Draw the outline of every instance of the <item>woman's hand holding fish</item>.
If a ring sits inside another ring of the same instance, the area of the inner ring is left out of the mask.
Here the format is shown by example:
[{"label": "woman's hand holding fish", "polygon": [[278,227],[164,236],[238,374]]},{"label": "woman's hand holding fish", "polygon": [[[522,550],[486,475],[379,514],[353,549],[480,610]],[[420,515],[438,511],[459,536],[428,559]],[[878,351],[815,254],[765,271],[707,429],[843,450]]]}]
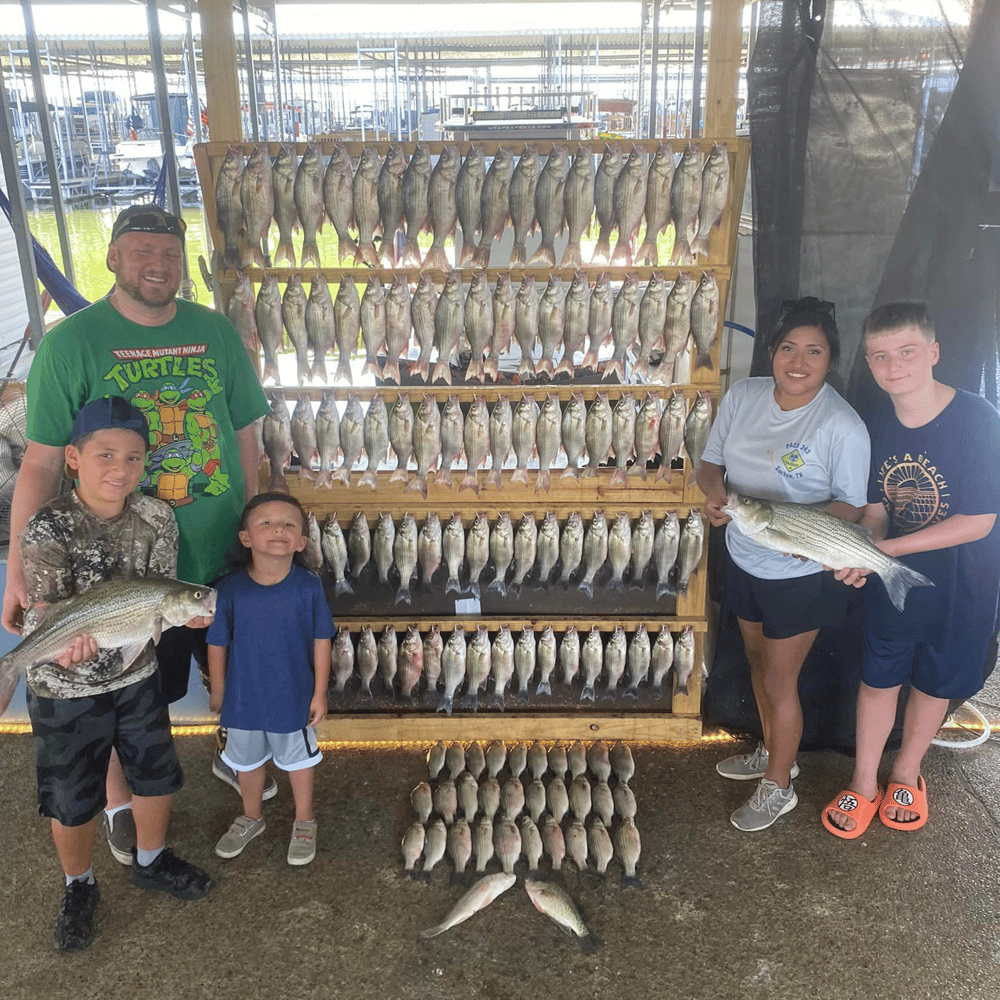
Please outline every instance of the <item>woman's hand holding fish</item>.
[{"label": "woman's hand holding fish", "polygon": [[717,499],[707,499],[704,505],[703,510],[706,518],[712,526],[720,527],[726,524],[731,520],[730,516],[721,509],[727,502],[726,496],[722,494],[722,497]]},{"label": "woman's hand holding fish", "polygon": [[99,651],[99,646],[91,635],[81,635],[74,638],[70,646],[59,656],[54,659],[61,667],[68,668],[96,657]]}]

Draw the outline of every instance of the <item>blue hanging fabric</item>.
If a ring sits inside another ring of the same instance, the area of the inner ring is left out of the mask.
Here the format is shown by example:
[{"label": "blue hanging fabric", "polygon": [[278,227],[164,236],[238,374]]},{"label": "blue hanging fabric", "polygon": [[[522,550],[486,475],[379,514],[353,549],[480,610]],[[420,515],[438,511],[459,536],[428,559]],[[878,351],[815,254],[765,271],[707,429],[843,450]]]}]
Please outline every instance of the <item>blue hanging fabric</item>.
[{"label": "blue hanging fabric", "polygon": [[[71,314],[91,304],[88,300],[81,295],[62,273],[46,249],[32,236],[31,238],[37,273],[43,285],[66,316]],[[0,189],[0,206],[9,221],[11,221],[10,203],[5,193]]]},{"label": "blue hanging fabric", "polygon": [[167,163],[166,156],[163,156],[160,170],[153,192],[152,201],[162,209],[165,209],[166,181],[166,171]]}]

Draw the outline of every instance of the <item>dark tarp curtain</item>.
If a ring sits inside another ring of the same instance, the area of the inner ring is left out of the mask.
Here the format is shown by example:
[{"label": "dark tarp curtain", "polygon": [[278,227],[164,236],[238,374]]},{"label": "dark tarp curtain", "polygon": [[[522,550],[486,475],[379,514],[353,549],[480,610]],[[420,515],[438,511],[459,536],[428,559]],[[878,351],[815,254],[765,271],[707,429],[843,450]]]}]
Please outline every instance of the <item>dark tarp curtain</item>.
[{"label": "dark tarp curtain", "polygon": [[[759,0],[757,33],[748,71],[748,107],[751,135],[757,330],[765,334],[774,326],[782,300],[812,294],[835,302],[842,343],[841,365],[831,379],[862,412],[874,390],[859,345],[862,320],[875,304],[902,298],[926,300],[937,323],[942,358],[937,377],[996,401],[998,382],[998,299],[1000,287],[1000,227],[1000,191],[1000,0]],[[806,721],[802,747],[854,749],[854,700],[859,672],[860,614],[855,613],[845,628],[822,633],[803,670],[800,689]],[[759,733],[759,725],[736,621],[724,608],[703,710],[707,722]],[[755,341],[752,375],[770,374],[765,335]],[[713,571],[712,592],[720,597],[722,583]]]}]

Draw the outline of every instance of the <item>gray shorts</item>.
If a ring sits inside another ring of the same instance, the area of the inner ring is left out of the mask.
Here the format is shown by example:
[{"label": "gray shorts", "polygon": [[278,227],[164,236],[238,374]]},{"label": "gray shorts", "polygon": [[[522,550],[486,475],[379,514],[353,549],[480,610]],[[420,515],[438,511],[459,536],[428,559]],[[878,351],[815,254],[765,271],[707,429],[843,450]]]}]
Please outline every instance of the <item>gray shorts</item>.
[{"label": "gray shorts", "polygon": [[252,771],[260,767],[270,759],[282,770],[293,771],[315,766],[323,758],[318,746],[315,726],[310,726],[291,733],[275,733],[228,728],[226,744],[221,753],[222,760],[236,772]]}]

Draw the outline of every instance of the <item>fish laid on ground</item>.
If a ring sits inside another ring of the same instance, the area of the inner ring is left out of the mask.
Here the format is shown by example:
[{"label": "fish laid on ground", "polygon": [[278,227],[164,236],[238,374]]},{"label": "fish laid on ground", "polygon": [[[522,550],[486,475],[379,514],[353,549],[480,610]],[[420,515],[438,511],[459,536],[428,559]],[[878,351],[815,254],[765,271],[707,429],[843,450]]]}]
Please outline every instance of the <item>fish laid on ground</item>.
[{"label": "fish laid on ground", "polygon": [[374,233],[379,224],[378,183],[381,170],[381,162],[376,148],[366,146],[363,151],[359,165],[354,177],[352,193],[353,213],[358,232],[357,248],[354,261],[355,265],[362,264],[372,267],[379,267],[379,261],[374,246]]},{"label": "fish laid on ground", "polygon": [[602,274],[597,280],[590,295],[587,330],[589,342],[587,351],[579,367],[597,370],[599,350],[610,340],[612,325],[612,313],[614,300],[611,295],[609,278]]},{"label": "fish laid on ground", "polygon": [[464,419],[458,395],[450,395],[446,401],[441,414],[440,432],[441,438],[441,452],[439,468],[435,482],[451,487],[452,483],[452,466],[461,457],[464,447]]},{"label": "fish laid on ground", "polygon": [[402,259],[402,266],[421,265],[421,255],[417,239],[418,235],[428,227],[428,193],[432,167],[427,149],[423,144],[417,143],[404,173],[402,190],[404,214],[406,221],[406,236]]},{"label": "fish laid on ground", "polygon": [[684,443],[690,462],[689,482],[693,483],[698,468],[701,462],[701,457],[707,443],[712,421],[712,404],[710,392],[700,390],[685,422]]},{"label": "fish laid on ground", "polygon": [[514,233],[514,241],[510,259],[511,266],[523,266],[526,261],[526,253],[525,244],[527,236],[537,228],[535,213],[535,195],[539,174],[539,159],[536,147],[527,143],[513,170],[509,188],[510,218]]},{"label": "fish laid on ground", "polygon": [[466,750],[466,769],[474,780],[478,781],[486,766],[484,749],[478,741],[474,741]]},{"label": "fish laid on ground", "polygon": [[698,217],[702,183],[702,167],[700,150],[689,142],[674,173],[671,189],[671,216],[675,229],[675,240],[670,264],[692,264],[694,260],[690,244]]},{"label": "fish laid on ground", "polygon": [[672,593],[673,587],[671,576],[677,557],[680,535],[680,527],[676,512],[670,511],[664,517],[655,533],[653,558],[657,577],[656,598]]},{"label": "fish laid on ground", "polygon": [[596,741],[586,749],[586,759],[591,772],[601,781],[607,782],[610,778],[611,770],[610,758],[608,748],[604,741]]},{"label": "fish laid on ground", "polygon": [[589,229],[594,210],[595,192],[595,173],[592,154],[585,144],[580,144],[575,154],[569,170],[564,189],[564,209],[568,240],[568,244],[561,261],[560,267],[582,267],[581,244],[583,233]]},{"label": "fish laid on ground", "polygon": [[557,775],[549,783],[547,787],[547,809],[558,825],[569,811],[569,801],[564,776]]},{"label": "fish laid on ground", "polygon": [[441,416],[434,396],[424,395],[414,418],[413,437],[413,450],[417,465],[416,476],[407,484],[406,489],[418,490],[426,498],[428,473],[435,464],[441,453]]},{"label": "fish laid on ground", "polygon": [[273,378],[276,383],[281,382],[277,364],[277,353],[282,345],[284,332],[281,312],[282,300],[276,277],[266,274],[258,291],[255,307],[255,318],[257,335],[264,353],[264,365],[262,381],[266,382],[268,378]]},{"label": "fish laid on ground", "polygon": [[235,288],[228,304],[226,314],[236,329],[250,357],[256,361],[259,348],[255,312],[255,303],[252,285],[246,272],[238,271]]},{"label": "fish laid on ground", "polygon": [[484,396],[478,395],[474,397],[464,422],[464,445],[466,456],[467,469],[460,485],[460,489],[471,488],[475,494],[479,495],[478,471],[489,453],[489,413]]},{"label": "fish laid on ground", "polygon": [[469,583],[472,594],[478,599],[480,598],[480,587],[479,582],[481,575],[489,560],[490,552],[490,533],[488,521],[485,512],[478,512],[469,530],[466,540],[466,552],[469,569]]},{"label": "fish laid on ground", "polygon": [[447,850],[454,867],[451,884],[467,884],[465,869],[472,855],[472,833],[467,819],[463,817],[456,820],[448,830],[447,835]]},{"label": "fish laid on ground", "polygon": [[444,380],[448,385],[452,385],[452,360],[456,359],[459,342],[463,333],[465,324],[463,291],[460,273],[454,270],[448,276],[435,308],[434,321],[434,344],[437,349],[437,359],[429,381]]},{"label": "fish laid on ground", "polygon": [[500,147],[494,156],[483,185],[481,198],[480,239],[472,259],[473,267],[488,267],[492,245],[497,241],[505,226],[510,213],[510,187],[514,166],[512,152],[506,147]]},{"label": "fish laid on ground", "polygon": [[376,191],[382,237],[380,252],[382,262],[387,266],[393,266],[394,258],[395,236],[400,227],[403,213],[403,179],[406,163],[402,148],[398,143],[391,143],[388,148],[386,157],[381,166]]},{"label": "fish laid on ground", "polygon": [[[597,781],[592,790],[592,802],[595,818],[599,818],[606,827],[611,825],[614,815],[614,803],[612,793],[607,781]],[[593,843],[589,843],[590,853],[594,854]],[[610,838],[608,844],[610,849]]]},{"label": "fish laid on ground", "polygon": [[335,230],[338,241],[338,262],[342,263],[356,253],[357,247],[355,240],[350,236],[349,227],[354,224],[353,213],[353,171],[350,157],[342,143],[335,143],[323,180],[322,192],[325,211]]},{"label": "fish laid on ground", "polygon": [[634,820],[637,810],[635,796],[629,785],[619,782],[615,787],[612,792],[615,810],[618,815],[624,818],[630,818]]},{"label": "fish laid on ground", "polygon": [[[494,826],[494,846],[496,855],[505,873],[511,874],[520,856],[522,843],[520,831],[514,819],[508,816],[503,816]],[[517,781],[515,777],[510,781]]]},{"label": "fish laid on ground", "polygon": [[548,750],[548,764],[549,768],[557,778],[564,779],[567,771],[568,765],[566,751],[566,747],[562,744],[555,744]]},{"label": "fish laid on ground", "polygon": [[495,775],[491,774],[480,783],[478,794],[478,801],[479,809],[491,825],[491,837],[493,833],[492,824],[499,809],[501,793],[501,788],[498,780]]},{"label": "fish laid on ground", "polygon": [[487,772],[489,776],[495,778],[506,764],[507,756],[507,749],[504,743],[499,740],[494,740],[488,745],[486,753]]},{"label": "fish laid on ground", "polygon": [[540,376],[553,376],[554,355],[564,333],[564,312],[565,304],[561,281],[556,273],[550,277],[538,306],[538,337],[541,349],[539,361],[536,367],[536,373]]},{"label": "fish laid on ground", "polygon": [[694,634],[692,626],[687,626],[683,630],[675,645],[674,666],[676,681],[676,692],[687,696],[688,692],[688,683],[694,669],[695,658]]},{"label": "fish laid on ground", "polygon": [[454,773],[449,770],[452,775],[449,779],[440,782],[434,790],[433,797],[434,809],[443,820],[446,826],[450,826],[454,821],[457,808],[457,790],[454,780]]},{"label": "fish laid on ground", "polygon": [[547,267],[555,267],[555,239],[562,233],[564,226],[564,194],[567,172],[566,148],[558,145],[553,147],[539,176],[535,192],[535,213],[541,234],[541,243],[529,264],[540,264]]},{"label": "fish laid on ground", "polygon": [[228,269],[240,266],[241,258],[239,242],[243,221],[243,208],[240,197],[241,179],[241,151],[235,147],[230,147],[219,169],[215,184],[215,200],[217,223],[224,237],[223,266]]},{"label": "fish laid on ground", "polygon": [[[168,578],[141,577],[105,581],[52,605],[44,612],[40,624],[0,661],[0,714],[6,710],[20,677],[27,669],[52,660],[63,653],[78,635],[91,635],[101,651],[120,650],[121,664],[107,663],[109,675],[118,675],[130,666],[152,639],[157,643],[163,630],[185,624],[193,618],[214,615],[217,592],[206,585],[195,585]],[[58,697],[37,679],[31,688],[35,694],[44,697]]]},{"label": "fish laid on ground", "polygon": [[473,832],[473,848],[476,861],[475,866],[476,874],[485,872],[487,865],[494,855],[494,833],[492,819],[484,815],[478,822]]},{"label": "fish laid on ground", "polygon": [[291,431],[293,446],[300,463],[299,474],[301,478],[315,481],[316,477],[312,470],[312,463],[319,460],[316,424],[311,401],[307,395],[300,395],[291,417]]},{"label": "fish laid on ground", "polygon": [[488,352],[489,356],[485,364],[485,373],[495,381],[499,373],[499,361],[502,355],[508,351],[515,330],[516,300],[509,273],[504,272],[498,275],[492,299],[493,332]]},{"label": "fish laid on ground", "polygon": [[657,697],[661,696],[664,679],[668,673],[674,661],[674,644],[672,634],[669,625],[663,625],[651,652],[651,665],[652,685],[654,693]]},{"label": "fish laid on ground", "polygon": [[614,347],[612,356],[606,366],[603,376],[605,380],[616,374],[618,381],[624,381],[624,367],[627,354],[637,339],[639,327],[640,301],[637,280],[633,273],[627,273],[612,307],[612,338]]},{"label": "fish laid on ground", "polygon": [[312,379],[318,378],[327,384],[326,354],[330,352],[335,342],[336,328],[335,324],[333,302],[326,279],[320,271],[312,277],[310,291],[305,310],[305,323],[308,343],[313,350],[313,361],[310,373]]},{"label": "fish laid on ground", "polygon": [[[594,866],[595,872],[599,878],[604,879],[608,865],[613,857],[613,848],[610,835],[602,817],[595,817],[588,832],[588,842],[589,856],[594,859]],[[610,789],[608,789],[607,796],[610,802]]]},{"label": "fish laid on ground", "polygon": [[279,236],[273,259],[275,265],[282,260],[286,260],[292,268],[296,266],[296,257],[292,242],[292,231],[298,224],[298,217],[295,204],[294,189],[298,165],[293,146],[282,143],[272,168],[274,218],[279,230]]},{"label": "fish laid on ground", "polygon": [[507,763],[512,776],[517,778],[524,771],[527,764],[527,746],[523,743],[516,743],[511,746],[508,754]]},{"label": "fish laid on ground", "polygon": [[518,376],[532,376],[535,372],[535,366],[532,356],[534,345],[537,338],[539,319],[539,301],[536,292],[534,275],[525,274],[518,290],[515,305],[514,335],[519,347],[521,357],[518,367]]},{"label": "fish laid on ground", "polygon": [[585,953],[593,953],[603,944],[602,940],[588,930],[579,911],[570,896],[560,887],[551,882],[527,878],[524,884],[530,899],[537,910],[557,924],[564,932],[577,939]]},{"label": "fish laid on ground", "polygon": [[561,871],[562,862],[566,855],[565,840],[560,826],[553,816],[546,813],[541,816],[540,831],[544,855],[549,858],[552,872],[556,873]]},{"label": "fish laid on ground", "polygon": [[500,895],[515,884],[516,876],[511,873],[498,873],[481,878],[464,894],[442,923],[421,932],[419,936],[425,939],[434,937],[466,920],[491,903]]},{"label": "fish laid on ground", "polygon": [[540,412],[533,394],[524,394],[515,409],[512,420],[512,440],[516,458],[516,467],[511,479],[512,483],[519,482],[528,485],[527,466],[536,449],[536,431]]},{"label": "fish laid on ground", "polygon": [[417,558],[422,583],[426,587],[430,586],[434,575],[442,561],[442,530],[437,513],[432,511],[427,514],[418,536]]},{"label": "fish laid on ground", "polygon": [[330,514],[324,526],[321,538],[321,547],[324,559],[324,566],[333,572],[335,584],[335,596],[353,593],[353,588],[346,579],[346,569],[348,560],[347,543],[335,514]]},{"label": "fish laid on ground", "polygon": [[281,312],[284,325],[295,351],[298,385],[304,385],[310,378],[310,366],[308,358],[308,334],[305,323],[305,315],[307,300],[299,275],[294,273],[289,280],[282,298]]},{"label": "fish laid on ground", "polygon": [[386,350],[387,360],[382,374],[385,379],[400,384],[399,361],[405,357],[411,333],[411,298],[405,274],[397,272],[386,295]]},{"label": "fish laid on ground", "polygon": [[696,367],[713,368],[711,353],[717,334],[719,322],[719,292],[716,281],[714,271],[704,271],[691,301],[691,330],[696,350]]},{"label": "fish laid on ground", "polygon": [[393,542],[393,560],[399,575],[399,586],[394,603],[411,603],[411,595],[410,584],[417,567],[418,530],[412,514],[405,512],[401,520]]},{"label": "fish laid on ground", "polygon": [[255,265],[262,269],[266,266],[261,244],[269,229],[274,207],[272,169],[271,161],[265,146],[255,145],[243,171],[240,181],[240,199],[243,211],[243,222],[247,250],[243,262],[244,266]]},{"label": "fish laid on ground", "polygon": [[461,162],[457,146],[445,145],[431,174],[428,192],[428,211],[433,239],[422,266],[445,271],[449,270],[450,265],[444,250],[445,241],[454,233],[457,219],[456,184]]},{"label": "fish laid on ground", "polygon": [[704,526],[702,518],[697,509],[692,509],[682,528],[679,542],[677,590],[681,595],[686,595],[691,575],[696,571],[701,558],[704,541]]},{"label": "fish laid on ground", "polygon": [[365,625],[358,640],[357,659],[359,674],[362,683],[361,694],[367,698],[372,698],[371,682],[377,672],[378,662],[378,646],[370,626]]},{"label": "fish laid on ground", "polygon": [[390,482],[401,481],[405,484],[409,480],[408,463],[413,451],[413,437],[414,415],[408,392],[400,392],[389,414],[388,425],[388,436],[390,445],[396,457],[397,465],[389,479]]},{"label": "fish laid on ground", "polygon": [[418,359],[410,366],[410,374],[427,382],[430,372],[430,360],[434,345],[435,318],[438,301],[438,295],[430,274],[425,271],[420,278],[411,301],[410,315],[414,333],[419,349]]},{"label": "fish laid on ground", "polygon": [[456,592],[461,592],[460,575],[461,568],[465,558],[465,533],[460,514],[454,513],[442,535],[442,556],[448,571],[445,593]]},{"label": "fish laid on ground", "polygon": [[627,744],[619,740],[610,750],[610,761],[619,782],[627,784],[635,774],[634,760],[630,749]]},{"label": "fish laid on ground", "polygon": [[615,853],[623,868],[622,889],[631,887],[642,888],[642,884],[636,875],[636,868],[641,852],[641,840],[633,818],[625,817],[616,830],[613,838]]},{"label": "fish laid on ground", "polygon": [[577,353],[583,351],[587,335],[590,306],[590,288],[585,274],[581,271],[576,271],[563,305],[563,353],[559,363],[553,371],[554,376],[564,372],[572,376],[575,372],[575,358]]},{"label": "fish laid on ground", "polygon": [[447,829],[442,819],[439,817],[426,827],[423,864],[421,874],[421,879],[429,883],[431,876],[431,871],[442,859],[446,853],[447,841]]},{"label": "fish laid on ground", "polygon": [[595,203],[599,232],[591,263],[608,263],[610,256],[610,235],[615,223],[614,189],[616,180],[625,166],[620,147],[616,142],[606,146],[596,173],[595,184]]},{"label": "fish laid on ground", "polygon": [[655,154],[647,175],[645,203],[645,212],[646,228],[644,238],[635,257],[635,263],[641,263],[648,260],[655,266],[659,263],[658,257],[657,240],[670,221],[670,195],[674,171],[673,151],[669,143],[661,143]]},{"label": "fish laid on ground", "polygon": [[728,199],[729,189],[729,161],[726,146],[722,144],[714,144],[702,171],[698,226],[697,233],[690,246],[692,255],[709,256],[709,237],[711,232],[719,223]]},{"label": "fish laid on ground", "polygon": [[265,415],[262,430],[264,449],[269,461],[270,469],[269,489],[274,490],[287,490],[284,473],[290,466],[293,447],[290,418],[283,393],[276,392],[272,395],[270,412]]},{"label": "fish laid on ground", "polygon": [[618,227],[618,239],[611,257],[611,264],[633,264],[631,245],[632,240],[637,236],[645,205],[647,184],[647,171],[644,152],[633,146],[623,169],[616,179],[613,193],[615,216],[615,221]]},{"label": "fish laid on ground", "polygon": [[904,608],[906,596],[911,586],[934,586],[928,578],[879,550],[861,528],[809,505],[764,500],[731,494],[722,510],[729,515],[739,530],[758,544],[775,551],[806,557],[834,570],[853,568],[869,570],[880,577],[894,606],[901,612]]},{"label": "fish laid on ground", "polygon": [[338,350],[338,362],[335,376],[338,381],[342,380],[353,386],[353,377],[350,363],[352,354],[357,347],[361,324],[361,307],[355,282],[352,278],[344,276],[341,280],[334,306],[334,322],[335,338]]},{"label": "fish laid on ground", "polygon": [[371,374],[380,375],[377,360],[378,355],[385,347],[387,329],[386,298],[384,289],[378,276],[374,275],[369,280],[361,299],[360,314],[361,335],[366,354],[366,360],[362,370],[362,375]]},{"label": "fish laid on ground", "polygon": [[309,143],[296,171],[293,191],[296,210],[303,233],[303,246],[299,265],[305,267],[312,265],[317,267],[321,265],[316,238],[317,231],[321,231],[325,212],[323,200],[323,184],[325,168],[318,144]]},{"label": "fish laid on ground", "polygon": [[455,694],[465,679],[466,673],[467,649],[463,628],[459,625],[453,632],[442,652],[442,674],[444,682],[444,692],[437,706],[437,711],[443,711],[451,715],[453,708]]},{"label": "fish laid on ground", "polygon": [[377,490],[377,472],[379,467],[385,460],[389,445],[388,432],[388,415],[383,397],[379,394],[371,400],[363,421],[363,433],[364,447],[367,458],[367,468],[358,481],[358,486],[366,486]]},{"label": "fish laid on ground", "polygon": [[361,407],[359,393],[350,393],[346,407],[340,421],[340,444],[343,455],[343,463],[331,477],[332,481],[343,482],[346,487],[350,482],[350,475],[355,464],[359,460],[364,444],[364,412]]},{"label": "fish laid on ground", "polygon": [[366,515],[363,511],[358,511],[354,516],[347,538],[347,547],[350,559],[351,574],[355,579],[359,578],[362,571],[370,560],[372,549],[371,536]]},{"label": "fish laid on ground", "polygon": [[479,228],[481,208],[481,195],[486,173],[484,155],[481,147],[473,142],[468,150],[457,177],[455,189],[455,198],[459,223],[462,233],[462,243],[458,266],[464,268],[471,262],[475,247],[475,238]]},{"label": "fish laid on ground", "polygon": [[466,369],[466,381],[483,380],[485,376],[484,357],[493,337],[493,322],[492,299],[485,271],[478,271],[473,273],[465,303],[465,331],[470,347],[470,360]]},{"label": "fish laid on ground", "polygon": [[540,819],[541,811],[544,807],[544,787],[541,782],[536,780],[532,785],[542,788],[541,795],[541,807],[538,811],[537,817],[533,815],[524,815],[519,818],[518,825],[520,829],[522,846],[521,851],[527,862],[529,876],[537,876],[539,872],[539,864],[543,855],[543,846],[540,833],[536,824],[537,819]]},{"label": "fish laid on ground", "polygon": [[415,867],[423,852],[425,843],[425,833],[424,826],[419,822],[415,821],[405,832],[402,842],[401,849],[404,860],[404,870],[414,879],[420,879],[420,873]]}]

